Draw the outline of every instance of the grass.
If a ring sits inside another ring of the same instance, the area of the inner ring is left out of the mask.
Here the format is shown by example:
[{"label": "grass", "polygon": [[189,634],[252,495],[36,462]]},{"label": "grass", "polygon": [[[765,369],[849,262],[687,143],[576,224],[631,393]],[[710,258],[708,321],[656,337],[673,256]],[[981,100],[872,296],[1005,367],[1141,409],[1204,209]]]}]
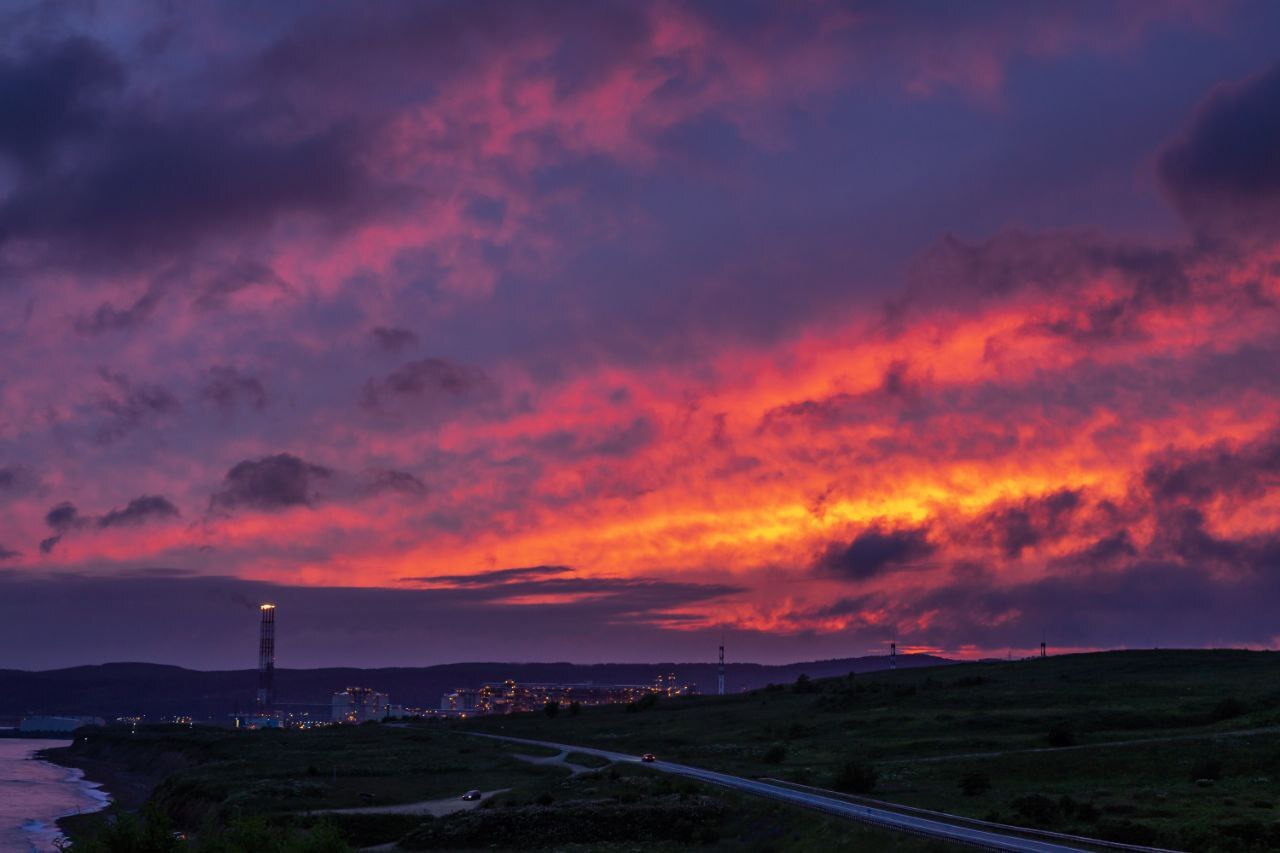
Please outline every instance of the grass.
[{"label": "grass", "polygon": [[[556,755],[556,750],[531,750],[487,739],[473,738],[438,723],[402,727],[373,725],[318,730],[240,732],[213,729],[159,728],[96,732],[72,745],[73,755],[163,777],[148,803],[195,837],[197,852],[204,837],[227,837],[219,828],[253,825],[254,820],[301,843],[321,824],[333,826],[353,849],[405,839],[417,849],[694,850],[747,851],[802,849],[845,851],[874,849],[902,853],[922,853],[950,848],[675,779],[640,767],[608,767],[575,776],[563,765],[537,765],[515,758],[512,752]],[[328,809],[453,798],[470,789],[506,789],[472,812],[435,819],[409,815],[319,815]],[[567,758],[582,766],[608,764],[592,756],[572,754]]]},{"label": "grass", "polygon": [[[527,715],[469,720],[467,728],[633,753],[652,751],[662,758],[752,777],[775,777],[826,787],[866,778],[845,767],[870,768],[875,779],[873,796],[891,801],[1012,823],[1182,849],[1240,851],[1280,848],[1275,779],[1280,779],[1280,654],[1238,651],[1146,651],[1064,656],[1045,659],[887,672],[763,689],[737,696],[662,700],[649,710],[628,712],[624,707],[589,708],[574,718]],[[1208,734],[1275,727],[1276,731],[1212,740]],[[1110,745],[1119,742],[1170,738],[1159,742]],[[1052,745],[1080,747],[1043,752]]]},{"label": "grass", "polygon": [[611,763],[608,759],[592,754],[573,751],[568,753],[565,758],[565,762],[582,767],[591,768],[599,768],[607,766]]}]

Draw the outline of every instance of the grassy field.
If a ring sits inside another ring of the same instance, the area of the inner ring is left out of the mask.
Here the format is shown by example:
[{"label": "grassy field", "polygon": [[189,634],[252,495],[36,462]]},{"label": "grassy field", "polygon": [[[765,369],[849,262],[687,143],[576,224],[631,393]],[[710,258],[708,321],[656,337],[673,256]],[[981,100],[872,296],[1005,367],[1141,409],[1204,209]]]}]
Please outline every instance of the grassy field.
[{"label": "grassy field", "polygon": [[[653,751],[663,758],[752,777],[773,777],[863,793],[885,800],[1018,824],[1180,849],[1237,851],[1280,849],[1280,814],[1276,810],[1280,776],[1280,654],[1236,651],[1140,651],[1053,657],[1043,660],[974,664],[923,670],[901,670],[767,688],[737,696],[663,700],[650,708],[591,708],[577,716],[532,714],[467,721],[467,728],[635,753]],[[1211,735],[1243,731],[1256,733],[1215,739]]]},{"label": "grassy field", "polygon": [[[573,776],[565,766],[533,764],[512,754],[556,755],[554,750],[523,748],[468,736],[440,723],[404,727],[378,725],[310,731],[239,732],[209,729],[164,728],[94,732],[71,747],[73,761],[109,764],[125,772],[162,778],[147,803],[194,836],[193,848],[220,851],[331,851],[333,846],[308,846],[309,834],[325,823],[354,848],[403,840],[404,849],[501,849],[721,851],[814,850],[884,850],[893,853],[921,853],[949,848],[669,778],[644,768],[607,766]],[[507,789],[472,812],[434,819],[402,814],[317,815],[322,810],[453,799],[472,787],[487,791]],[[133,849],[136,841],[113,847],[76,847],[94,852]],[[98,819],[82,822],[81,838],[93,836]],[[581,766],[602,764],[591,756],[571,756]],[[225,840],[238,837],[258,839],[244,846]],[[262,842],[273,831],[278,841]]]}]

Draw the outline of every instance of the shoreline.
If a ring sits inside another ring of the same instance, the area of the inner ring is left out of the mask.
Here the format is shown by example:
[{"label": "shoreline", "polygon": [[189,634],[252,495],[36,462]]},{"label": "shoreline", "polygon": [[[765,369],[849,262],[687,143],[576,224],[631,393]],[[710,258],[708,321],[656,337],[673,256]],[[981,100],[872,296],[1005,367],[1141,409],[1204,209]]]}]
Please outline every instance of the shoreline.
[{"label": "shoreline", "polygon": [[145,803],[161,779],[147,774],[125,771],[108,762],[72,754],[69,745],[47,748],[37,752],[34,757],[57,766],[80,771],[82,781],[95,785],[107,797],[103,808],[93,812],[82,812],[59,817],[55,822],[64,836],[74,839],[96,829],[109,815],[124,811],[135,812]]}]

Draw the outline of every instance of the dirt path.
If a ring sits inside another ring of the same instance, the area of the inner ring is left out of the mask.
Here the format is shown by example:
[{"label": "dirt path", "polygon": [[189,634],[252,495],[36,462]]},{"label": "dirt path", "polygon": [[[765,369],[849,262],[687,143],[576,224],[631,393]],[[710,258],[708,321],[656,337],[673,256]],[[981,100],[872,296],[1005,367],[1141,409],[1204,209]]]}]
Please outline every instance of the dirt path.
[{"label": "dirt path", "polygon": [[402,804],[313,811],[306,813],[312,815],[335,814],[396,814],[427,815],[439,817],[476,808],[484,801],[509,789],[498,789],[493,791],[483,792],[480,800],[466,801],[456,797]]},{"label": "dirt path", "polygon": [[573,776],[601,769],[597,767],[588,767],[571,763],[566,759],[570,751],[566,749],[553,756],[534,756],[516,753],[512,753],[512,757],[534,764],[545,765],[558,765],[568,768]]}]

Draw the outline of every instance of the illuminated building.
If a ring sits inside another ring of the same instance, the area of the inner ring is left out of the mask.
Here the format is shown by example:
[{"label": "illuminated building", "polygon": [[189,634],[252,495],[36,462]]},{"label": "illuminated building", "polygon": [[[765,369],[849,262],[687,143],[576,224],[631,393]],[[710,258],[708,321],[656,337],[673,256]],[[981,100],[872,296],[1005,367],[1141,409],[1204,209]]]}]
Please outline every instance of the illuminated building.
[{"label": "illuminated building", "polygon": [[333,722],[357,724],[369,721],[381,721],[389,716],[392,709],[388,694],[378,692],[370,688],[358,687],[347,687],[344,691],[333,694],[331,705],[331,718]]},{"label": "illuminated building", "polygon": [[631,703],[651,694],[670,696],[692,695],[697,692],[691,684],[677,684],[674,673],[657,677],[653,685],[629,685],[585,683],[536,683],[520,684],[511,679],[501,682],[485,682],[480,687],[459,688],[442,696],[441,710],[449,713],[470,715],[507,714],[542,710],[549,702],[556,702],[565,707],[575,702],[582,706]]}]

